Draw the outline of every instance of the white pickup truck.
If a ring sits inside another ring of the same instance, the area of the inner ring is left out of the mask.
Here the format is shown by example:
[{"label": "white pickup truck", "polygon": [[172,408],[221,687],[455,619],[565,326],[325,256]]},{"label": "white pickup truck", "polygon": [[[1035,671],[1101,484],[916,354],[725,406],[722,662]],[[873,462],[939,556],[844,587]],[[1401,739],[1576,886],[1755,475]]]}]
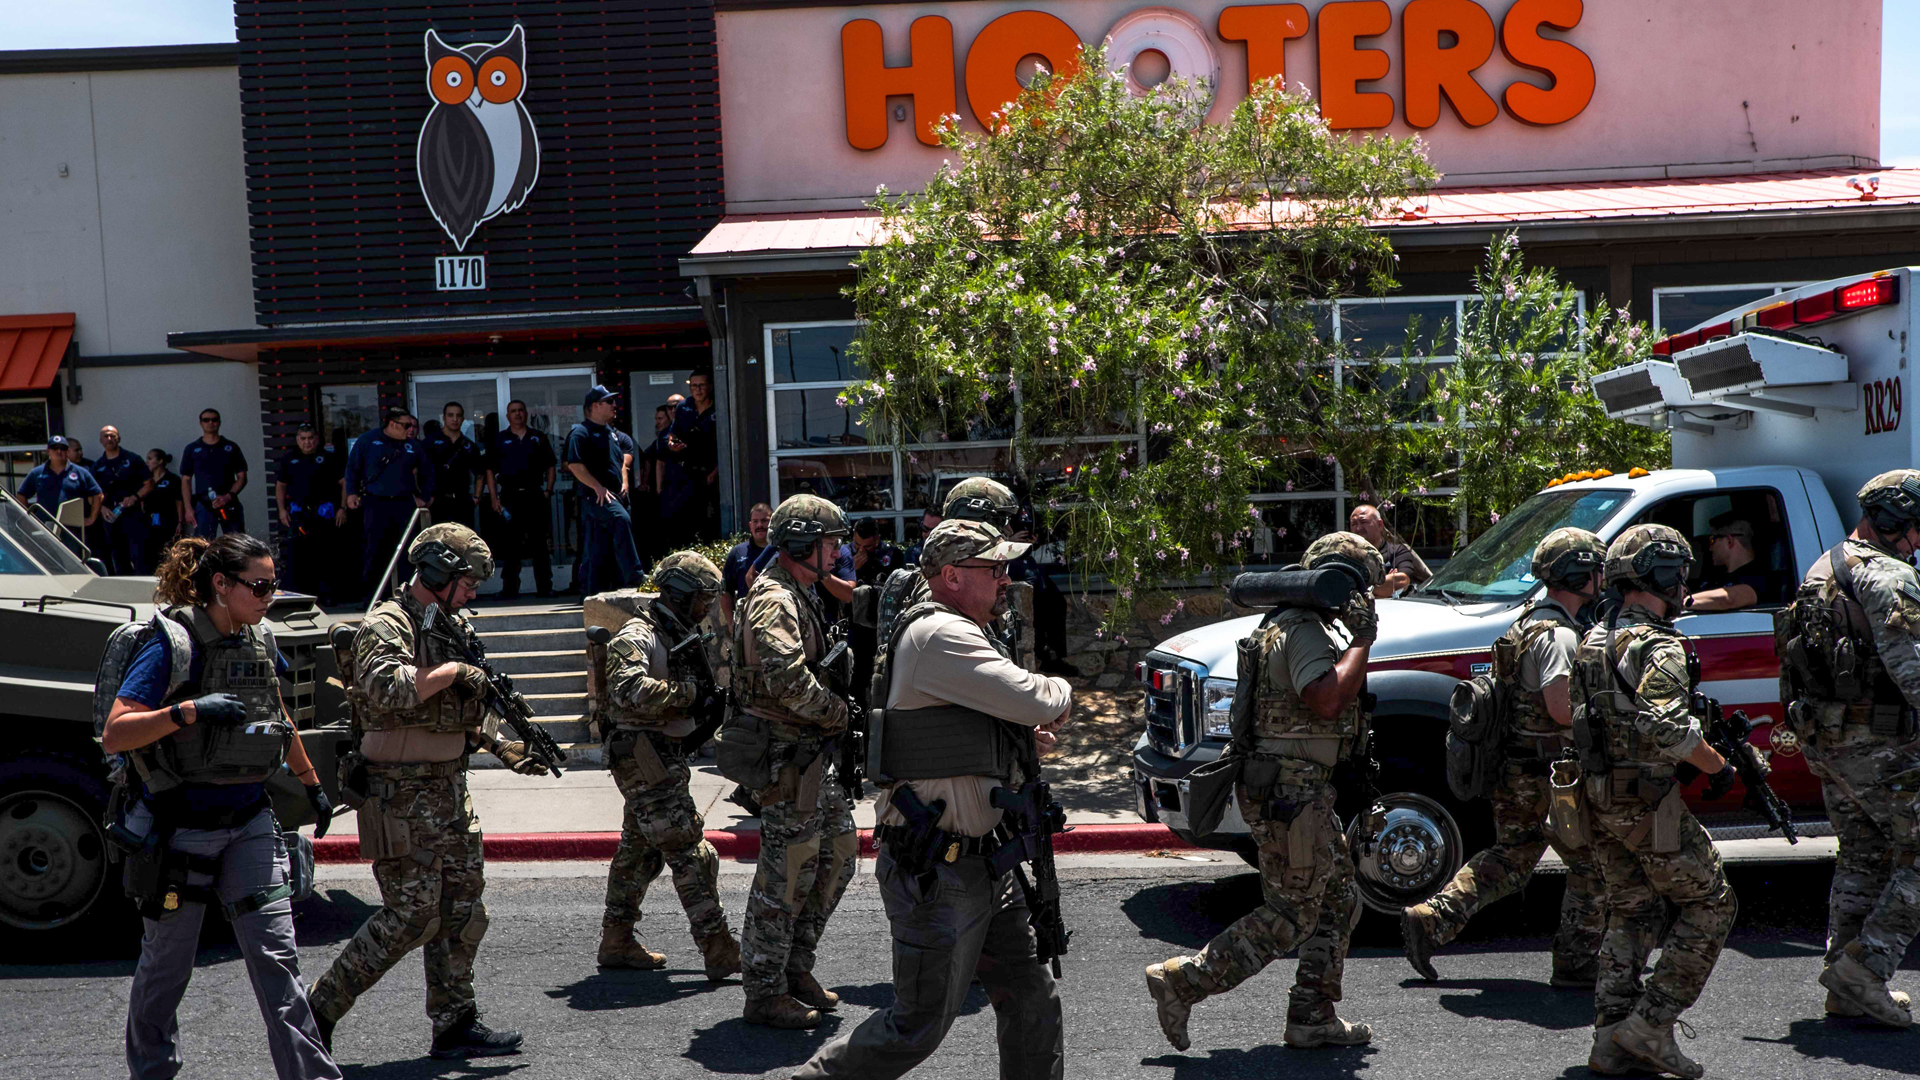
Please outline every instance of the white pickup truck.
[{"label": "white pickup truck", "polygon": [[[1573,524],[1609,540],[1631,525],[1652,521],[1673,526],[1695,543],[1695,584],[1714,569],[1705,549],[1712,521],[1731,515],[1753,526],[1759,602],[1744,610],[1684,615],[1676,621],[1702,660],[1701,691],[1753,717],[1755,745],[1772,758],[1772,785],[1801,818],[1822,819],[1819,788],[1781,718],[1771,614],[1789,602],[1807,566],[1842,539],[1860,515],[1853,494],[1873,474],[1920,461],[1913,431],[1903,425],[1902,403],[1914,317],[1909,267],[1808,286],[1736,309],[1654,345],[1655,358],[1596,377],[1594,388],[1613,417],[1672,431],[1672,468],[1556,483],[1528,499],[1450,559],[1431,582],[1399,598],[1379,601],[1379,638],[1371,652],[1368,689],[1377,696],[1373,742],[1389,812],[1386,831],[1358,867],[1361,893],[1368,906],[1392,913],[1435,892],[1492,833],[1485,804],[1460,805],[1446,789],[1443,752],[1448,698],[1458,681],[1488,668],[1492,643],[1541,589],[1530,573],[1531,550],[1551,530]],[[1224,748],[1235,681],[1236,642],[1259,622],[1251,615],[1191,631],[1161,642],[1135,670],[1146,686],[1144,729],[1133,754],[1138,814],[1200,846],[1250,852],[1247,827],[1234,806],[1213,835],[1193,837],[1187,823],[1183,777]],[[1701,804],[1697,781],[1689,798],[1722,838],[1738,834],[1740,795]]]}]

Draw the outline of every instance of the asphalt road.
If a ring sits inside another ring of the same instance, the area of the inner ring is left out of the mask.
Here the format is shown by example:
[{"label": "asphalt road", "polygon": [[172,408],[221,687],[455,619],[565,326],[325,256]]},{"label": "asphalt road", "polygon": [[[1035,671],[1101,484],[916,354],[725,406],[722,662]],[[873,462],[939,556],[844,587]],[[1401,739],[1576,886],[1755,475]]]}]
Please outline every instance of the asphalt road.
[{"label": "asphalt road", "polygon": [[[1561,879],[1542,874],[1524,894],[1491,910],[1437,963],[1445,979],[1435,985],[1413,982],[1392,924],[1373,917],[1363,924],[1347,967],[1343,1014],[1376,1026],[1372,1047],[1294,1052],[1279,1044],[1291,959],[1195,1011],[1192,1052],[1173,1053],[1158,1031],[1140,972],[1143,965],[1198,946],[1257,901],[1257,881],[1239,862],[1088,856],[1063,869],[1066,907],[1075,931],[1062,988],[1066,1008],[1069,1076],[1181,1080],[1270,1076],[1412,1078],[1584,1077],[1591,1019],[1588,996],[1549,989],[1547,943]],[[587,864],[496,865],[486,892],[493,924],[478,959],[479,999],[490,1023],[527,1032],[524,1055],[465,1063],[428,1060],[421,964],[409,957],[340,1024],[335,1043],[347,1077],[365,1080],[478,1077],[540,1078],[781,1076],[834,1034],[890,1002],[888,938],[868,862],[828,931],[817,975],[846,999],[837,1016],[810,1033],[778,1032],[742,1024],[739,983],[709,988],[664,879],[646,901],[650,941],[673,961],[664,973],[600,972],[593,965],[605,868]],[[1743,912],[1719,968],[1690,1018],[1699,1036],[1685,1047],[1719,1077],[1842,1078],[1920,1073],[1920,1030],[1900,1034],[1820,1018],[1819,969],[1829,862],[1734,866]],[[108,956],[70,964],[0,966],[0,1078],[124,1077],[121,1040],[132,960]],[[270,1077],[261,1023],[230,937],[215,918],[179,1018],[189,1078]],[[364,867],[342,867],[321,881],[328,898],[297,907],[303,970],[309,979],[331,959],[378,899]],[[975,1079],[997,1075],[991,1009],[978,989],[943,1047],[915,1076]],[[737,925],[751,866],[727,864],[723,898]]]}]

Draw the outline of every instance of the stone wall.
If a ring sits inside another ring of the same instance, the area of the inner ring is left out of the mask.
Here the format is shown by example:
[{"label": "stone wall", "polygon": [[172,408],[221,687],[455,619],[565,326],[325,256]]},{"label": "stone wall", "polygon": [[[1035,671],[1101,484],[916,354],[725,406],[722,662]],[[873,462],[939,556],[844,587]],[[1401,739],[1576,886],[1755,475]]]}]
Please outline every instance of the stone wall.
[{"label": "stone wall", "polygon": [[1232,604],[1222,587],[1212,586],[1154,594],[1135,604],[1130,621],[1116,631],[1100,632],[1099,627],[1110,611],[1111,593],[1067,594],[1068,607],[1065,662],[1100,690],[1122,689],[1133,684],[1132,665],[1157,644],[1175,635],[1214,623],[1255,613]]}]

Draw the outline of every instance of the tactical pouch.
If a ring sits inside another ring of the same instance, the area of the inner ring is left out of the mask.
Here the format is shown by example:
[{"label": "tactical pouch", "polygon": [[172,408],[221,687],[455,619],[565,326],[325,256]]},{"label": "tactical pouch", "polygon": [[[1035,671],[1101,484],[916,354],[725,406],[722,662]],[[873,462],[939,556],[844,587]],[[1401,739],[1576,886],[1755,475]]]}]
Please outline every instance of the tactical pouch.
[{"label": "tactical pouch", "polygon": [[1592,840],[1587,813],[1587,800],[1581,771],[1577,762],[1564,760],[1553,763],[1548,820],[1549,827],[1561,847],[1568,851],[1580,851],[1590,846]]},{"label": "tactical pouch", "polygon": [[1239,775],[1239,782],[1245,788],[1250,799],[1256,803],[1265,804],[1272,792],[1280,774],[1281,764],[1279,759],[1262,754],[1248,757]]},{"label": "tactical pouch", "polygon": [[1679,784],[1669,787],[1666,794],[1655,807],[1649,845],[1649,850],[1656,854],[1671,854],[1681,850],[1681,820],[1686,811]]},{"label": "tactical pouch", "polygon": [[1324,841],[1322,815],[1305,811],[1309,808],[1303,805],[1296,808],[1287,832],[1287,856],[1290,876],[1304,871],[1310,872],[1320,845]]},{"label": "tactical pouch", "polygon": [[358,812],[369,800],[368,778],[366,771],[366,758],[357,750],[353,750],[339,757],[336,765],[338,785],[343,804]]},{"label": "tactical pouch", "polygon": [[622,733],[616,734],[616,740],[621,735],[631,734],[633,738],[628,747],[628,752],[632,755],[638,777],[647,786],[654,786],[668,780],[670,773],[653,742],[645,733]]},{"label": "tactical pouch", "polygon": [[287,884],[291,891],[291,899],[297,902],[309,899],[313,892],[315,877],[315,855],[312,839],[299,831],[287,831],[282,834],[282,841],[288,856],[288,873]]},{"label": "tactical pouch", "polygon": [[828,756],[824,752],[817,755],[804,769],[800,770],[794,790],[795,807],[801,813],[809,812],[818,806]]},{"label": "tactical pouch", "polygon": [[403,857],[413,853],[408,822],[403,818],[393,817],[386,814],[383,800],[372,800],[358,811],[361,857],[373,861]]},{"label": "tactical pouch", "polygon": [[735,708],[723,724],[715,738],[715,765],[724,778],[758,792],[769,786],[774,780],[771,756],[771,735],[768,721],[744,709]]},{"label": "tactical pouch", "polygon": [[160,830],[155,828],[139,841],[138,847],[126,851],[123,866],[122,882],[125,895],[143,908],[156,900],[166,890],[166,846],[159,834]]}]

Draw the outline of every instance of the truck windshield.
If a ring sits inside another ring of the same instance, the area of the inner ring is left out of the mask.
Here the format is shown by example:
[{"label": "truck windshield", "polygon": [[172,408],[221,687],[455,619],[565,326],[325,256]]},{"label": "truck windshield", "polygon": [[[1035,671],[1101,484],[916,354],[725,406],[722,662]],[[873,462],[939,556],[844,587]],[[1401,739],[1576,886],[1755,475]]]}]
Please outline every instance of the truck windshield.
[{"label": "truck windshield", "polygon": [[1532,553],[1540,540],[1556,529],[1570,526],[1597,532],[1629,498],[1628,491],[1584,489],[1543,492],[1527,500],[1457,554],[1421,589],[1454,598],[1487,601],[1515,600],[1524,596],[1537,584],[1531,570]]},{"label": "truck windshield", "polygon": [[0,574],[19,575],[62,574],[91,574],[90,570],[78,559],[50,532],[17,503],[0,495]]}]

